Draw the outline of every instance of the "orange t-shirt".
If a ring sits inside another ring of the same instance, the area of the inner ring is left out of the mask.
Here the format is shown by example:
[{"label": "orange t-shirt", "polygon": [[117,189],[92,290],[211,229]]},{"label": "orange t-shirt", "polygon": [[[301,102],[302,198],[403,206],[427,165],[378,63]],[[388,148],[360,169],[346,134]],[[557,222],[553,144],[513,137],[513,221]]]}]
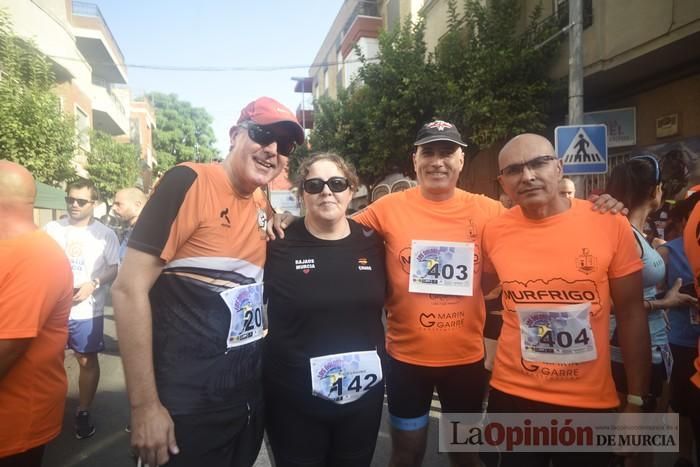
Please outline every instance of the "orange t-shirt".
[{"label": "orange t-shirt", "polygon": [[[700,296],[700,202],[694,208],[689,217],[684,230],[684,248],[690,264],[695,280],[696,295]],[[695,361],[695,367],[697,371],[691,379],[696,386],[700,387],[700,339],[698,342],[698,350],[699,354]]]},{"label": "orange t-shirt", "polygon": [[16,454],[46,443],[59,434],[62,423],[67,386],[67,381],[63,363],[67,334],[67,322],[72,302],[73,279],[70,265],[64,253],[55,241],[44,232],[38,230],[9,239],[0,240],[0,340],[31,338],[30,346],[15,362],[0,382],[0,457]]},{"label": "orange t-shirt", "polygon": [[[483,294],[480,288],[481,262],[480,254],[481,234],[486,221],[498,215],[505,210],[500,203],[482,195],[476,195],[457,189],[452,199],[438,202],[427,200],[421,195],[420,188],[416,187],[405,191],[391,194],[381,198],[353,218],[380,233],[386,241],[386,267],[388,276],[387,317],[387,351],[395,359],[411,364],[436,367],[473,363],[484,357],[482,333],[485,317]],[[450,242],[473,242],[475,246],[473,296],[440,295],[409,292],[409,276],[412,240],[424,240]]]},{"label": "orange t-shirt", "polygon": [[[483,236],[486,270],[495,269],[502,283],[504,311],[502,328],[491,381],[491,385],[500,391],[530,400],[571,407],[592,408],[612,408],[619,405],[611,372],[608,334],[611,302],[609,280],[626,276],[642,269],[632,230],[624,216],[602,215],[591,210],[590,202],[574,200],[572,207],[563,213],[539,220],[526,219],[519,206],[486,224]],[[570,305],[590,302],[589,318],[597,355],[596,359],[575,363],[545,363],[522,358],[520,321],[516,309],[536,307],[537,312],[545,314]]]},{"label": "orange t-shirt", "polygon": [[699,297],[700,295],[700,202],[695,206],[689,217],[684,229],[683,237],[684,247],[691,269],[695,278],[695,287]]}]

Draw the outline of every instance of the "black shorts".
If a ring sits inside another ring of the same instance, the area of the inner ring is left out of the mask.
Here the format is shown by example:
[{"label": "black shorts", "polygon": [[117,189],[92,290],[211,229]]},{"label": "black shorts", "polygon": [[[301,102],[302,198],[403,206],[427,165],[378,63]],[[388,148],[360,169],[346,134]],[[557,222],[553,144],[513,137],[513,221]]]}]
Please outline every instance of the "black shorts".
[{"label": "black shorts", "polygon": [[436,388],[443,413],[466,413],[481,412],[487,375],[484,365],[483,359],[471,364],[441,367],[431,367],[408,364],[397,360],[389,356],[388,361],[387,389],[388,403],[391,423],[394,428],[407,431],[417,430],[425,427],[428,423],[433,393]]},{"label": "black shorts", "polygon": [[[657,398],[661,396],[663,384],[667,379],[665,364],[662,362],[657,364],[652,364],[650,386],[650,394]],[[615,383],[616,389],[619,393],[626,394],[628,393],[625,369],[623,363],[612,361],[612,375]]]},{"label": "black shorts", "polygon": [[266,411],[265,424],[269,442],[277,467],[369,467],[374,453],[380,424],[384,395],[384,384],[379,384],[357,401],[347,404],[336,404],[310,395],[292,394],[283,386],[267,381],[265,385]]},{"label": "black shorts", "polygon": [[697,348],[693,347],[687,347],[671,344],[670,346],[674,361],[671,379],[671,406],[676,413],[687,417],[696,411],[700,415],[700,389],[695,386],[690,380],[691,376],[695,373],[694,360],[697,355]]},{"label": "black shorts", "polygon": [[[515,452],[502,452],[487,456],[494,462],[486,465],[499,465],[499,467],[539,467],[543,466],[564,467],[573,467],[608,466],[614,457],[612,453],[604,452]],[[488,413],[589,413],[612,412],[615,410],[576,408],[545,403],[522,398],[502,392],[492,387],[489,392]],[[492,459],[497,456],[498,460]]]},{"label": "black shorts", "polygon": [[171,467],[187,467],[197,465],[212,467],[251,467],[257,458],[262,442],[264,430],[264,407],[261,400],[243,409],[234,411],[218,411],[214,412],[172,416],[175,428],[175,437],[180,453],[171,457],[171,460],[164,466]]}]

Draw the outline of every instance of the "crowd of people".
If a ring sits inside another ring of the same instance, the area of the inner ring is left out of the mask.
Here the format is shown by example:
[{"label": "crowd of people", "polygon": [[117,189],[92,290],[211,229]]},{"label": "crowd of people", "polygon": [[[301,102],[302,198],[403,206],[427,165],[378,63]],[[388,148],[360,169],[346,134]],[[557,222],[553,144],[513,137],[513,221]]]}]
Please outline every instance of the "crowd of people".
[{"label": "crowd of people", "polygon": [[[700,409],[697,352],[700,324],[694,283],[700,271],[697,195],[679,201],[669,215],[680,235],[654,250],[643,233],[644,223],[662,202],[662,170],[653,154],[643,154],[612,170],[607,193],[591,202],[575,198],[575,184],[567,178],[550,142],[540,135],[522,134],[505,143],[498,156],[502,202],[456,188],[470,143],[452,123],[435,119],[418,131],[411,156],[419,186],[383,197],[349,218],[345,214],[359,183],[355,169],[336,153],[318,153],[300,162],[296,184],[304,218],[275,214],[261,188],[279,175],[305,133],[292,112],[274,99],[261,97],[245,107],[229,133],[230,150],[222,164],[183,163],[165,173],[148,199],[139,189],[125,188],[116,194],[111,212],[127,227],[121,240],[92,215],[100,196],[91,181],[81,180],[66,187],[67,216],[38,230],[31,217],[35,190],[31,173],[17,164],[0,160],[0,419],[17,421],[0,426],[0,466],[40,466],[44,447],[60,430],[66,391],[64,347],[72,349],[79,364],[79,398],[75,421],[75,438],[90,438],[97,430],[90,414],[100,375],[98,354],[103,348],[103,312],[110,283],[130,407],[131,444],[134,456],[145,466],[253,466],[266,432],[276,466],[369,467],[374,454],[386,394],[390,426],[392,467],[422,465],[428,440],[431,405],[436,391],[443,413],[578,413],[666,411],[670,381],[670,405],[682,418],[680,466],[692,465],[692,433],[698,443]],[[616,456],[608,452],[507,453],[481,459],[476,452],[449,452],[452,466],[565,466],[613,465]],[[571,336],[569,343],[553,338],[554,334]],[[628,456],[629,466],[645,460]]]}]

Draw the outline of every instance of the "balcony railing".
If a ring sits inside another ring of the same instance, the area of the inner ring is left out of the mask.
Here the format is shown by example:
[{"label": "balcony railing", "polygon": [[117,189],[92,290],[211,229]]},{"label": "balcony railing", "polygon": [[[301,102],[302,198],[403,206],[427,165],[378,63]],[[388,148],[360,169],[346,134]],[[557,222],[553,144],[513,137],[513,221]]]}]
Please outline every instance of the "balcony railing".
[{"label": "balcony railing", "polygon": [[379,17],[379,9],[378,4],[376,0],[359,0],[357,4],[348,18],[343,28],[343,35],[348,31],[357,17],[360,16]]},{"label": "balcony railing", "polygon": [[107,23],[99,8],[96,4],[79,1],[72,1],[72,14],[76,16],[80,16],[96,18],[100,19],[111,41],[116,48],[120,56],[122,64],[124,60],[124,56]]},{"label": "balcony railing", "polygon": [[113,93],[112,88],[112,84],[100,79],[93,78],[92,82],[95,85],[105,89],[105,90],[110,97],[117,109],[123,116],[127,116],[126,110],[124,106],[118,96]]}]

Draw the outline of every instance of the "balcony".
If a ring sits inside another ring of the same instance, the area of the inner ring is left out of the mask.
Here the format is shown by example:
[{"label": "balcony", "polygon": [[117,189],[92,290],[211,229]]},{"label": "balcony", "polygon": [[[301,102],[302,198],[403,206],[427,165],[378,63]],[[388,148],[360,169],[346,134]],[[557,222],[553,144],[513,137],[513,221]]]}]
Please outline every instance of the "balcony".
[{"label": "balcony", "polygon": [[376,2],[364,1],[360,1],[357,5],[347,21],[343,30],[342,40],[340,44],[340,51],[344,59],[348,56],[355,44],[362,38],[371,38],[375,39],[379,37],[379,33],[383,26],[382,18],[379,15]]},{"label": "balcony", "polygon": [[107,82],[123,84],[127,84],[127,71],[124,62],[124,57],[121,51],[97,5],[78,1],[72,1],[72,21],[77,45],[82,54],[87,59],[93,70],[93,76]]},{"label": "balcony", "polygon": [[128,134],[130,129],[129,116],[124,105],[117,95],[112,91],[111,86],[107,83],[93,80],[92,91],[93,128],[104,132],[114,136],[124,135]]}]

